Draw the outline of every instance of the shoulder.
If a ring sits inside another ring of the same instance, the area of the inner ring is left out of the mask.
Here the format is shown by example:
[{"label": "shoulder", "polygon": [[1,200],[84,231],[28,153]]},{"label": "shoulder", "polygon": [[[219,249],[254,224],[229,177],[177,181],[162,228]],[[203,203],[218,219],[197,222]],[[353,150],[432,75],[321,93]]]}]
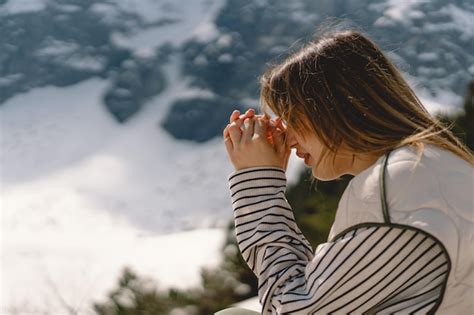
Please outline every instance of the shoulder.
[{"label": "shoulder", "polygon": [[[473,219],[473,166],[449,151],[433,145],[425,144],[424,147],[403,146],[392,151],[388,157],[385,173],[385,189],[388,208],[392,222],[411,225],[421,222],[434,228],[448,221],[458,222],[463,221],[472,223]],[[355,224],[370,222],[384,222],[381,201],[381,192],[379,180],[380,172],[383,166],[383,155],[374,164],[354,177],[349,183],[338,205],[334,230],[340,230]]]},{"label": "shoulder", "polygon": [[[471,165],[448,150],[427,143],[421,149],[409,146],[404,146],[391,152],[387,162],[385,174],[385,189],[389,208],[398,211],[407,211],[419,206],[434,208],[458,207],[461,215],[471,215],[463,212],[472,205],[473,173],[474,169]],[[351,181],[352,197],[368,203],[378,203],[380,198],[379,175],[382,167],[383,157],[380,157],[373,165],[356,176]]]},{"label": "shoulder", "polygon": [[[465,248],[468,253],[470,239],[474,237],[473,193],[474,189],[474,170],[473,166],[449,151],[433,145],[426,144],[419,152],[416,147],[405,146],[392,151],[388,158],[385,174],[385,184],[386,196],[391,222],[397,224],[411,226],[430,233],[444,244],[456,264],[459,252],[463,253]],[[333,234],[353,225],[368,222],[383,222],[383,216],[381,206],[379,178],[380,171],[383,166],[383,157],[380,157],[373,165],[356,176],[351,180],[339,205],[334,223]],[[469,268],[469,262],[461,266],[457,266],[459,274],[465,274]],[[468,257],[459,257],[463,260],[469,261]]]}]

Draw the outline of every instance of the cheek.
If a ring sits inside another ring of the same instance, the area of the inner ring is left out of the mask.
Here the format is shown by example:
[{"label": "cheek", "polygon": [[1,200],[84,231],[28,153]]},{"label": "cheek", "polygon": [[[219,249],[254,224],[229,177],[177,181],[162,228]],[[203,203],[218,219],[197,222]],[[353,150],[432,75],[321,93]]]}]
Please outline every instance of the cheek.
[{"label": "cheek", "polygon": [[315,136],[312,140],[307,143],[309,153],[316,159],[322,156],[324,146],[323,145]]},{"label": "cheek", "polygon": [[337,159],[336,162],[333,166],[333,160],[334,156],[332,152],[324,146],[321,142],[315,141],[312,145],[310,153],[314,161],[313,167],[317,169],[318,173],[324,174],[325,177],[331,175],[335,170],[335,166],[337,163]]}]

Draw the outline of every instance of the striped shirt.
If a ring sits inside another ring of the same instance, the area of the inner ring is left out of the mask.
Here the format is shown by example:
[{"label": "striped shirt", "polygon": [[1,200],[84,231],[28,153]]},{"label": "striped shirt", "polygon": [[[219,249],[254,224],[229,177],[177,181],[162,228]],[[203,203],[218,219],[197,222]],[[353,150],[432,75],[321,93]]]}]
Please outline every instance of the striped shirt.
[{"label": "striped shirt", "polygon": [[274,167],[253,167],[233,172],[229,177],[229,185],[234,213],[236,238],[243,257],[258,279],[258,292],[263,314],[386,314],[421,314],[434,313],[441,303],[451,266],[449,255],[441,242],[426,231],[412,226],[389,223],[363,223],[352,226],[336,235],[326,243],[319,245],[314,251],[296,224],[291,207],[285,197],[286,177],[282,169]]}]

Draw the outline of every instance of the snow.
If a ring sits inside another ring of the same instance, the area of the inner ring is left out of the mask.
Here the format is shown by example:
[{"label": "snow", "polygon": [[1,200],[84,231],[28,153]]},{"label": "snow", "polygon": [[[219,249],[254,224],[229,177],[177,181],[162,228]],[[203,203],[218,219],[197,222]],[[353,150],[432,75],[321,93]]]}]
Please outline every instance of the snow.
[{"label": "snow", "polygon": [[32,180],[43,175],[58,171],[96,152],[112,136],[119,131],[119,126],[108,113],[99,100],[106,86],[107,82],[97,79],[92,79],[67,88],[51,87],[38,88],[26,93],[18,95],[0,106],[0,117],[2,124],[2,136],[0,140],[0,164],[6,166],[1,175],[1,179],[5,184]]},{"label": "snow", "polygon": [[[130,34],[114,33],[111,38],[112,42],[119,47],[128,48],[134,50],[154,49],[168,42],[178,47],[191,38],[200,41],[208,42],[220,35],[213,21],[216,15],[226,2],[222,0],[176,1],[131,0],[127,1],[120,1],[116,3],[123,11],[134,13],[140,16],[143,20],[151,25],[161,21],[167,22],[157,26],[150,26],[135,31]],[[98,13],[108,14],[109,11],[102,6],[95,9]]]},{"label": "snow", "polygon": [[89,11],[90,11],[96,14],[100,17],[101,21],[109,25],[113,25],[117,23],[120,19],[120,12],[118,8],[114,4],[110,3],[94,3],[89,7]]},{"label": "snow", "polygon": [[472,74],[470,75],[474,75],[474,65],[471,65],[468,69],[468,71]]},{"label": "snow", "polygon": [[92,56],[82,53],[81,53],[79,45],[75,43],[57,40],[49,38],[43,42],[43,47],[37,50],[34,54],[43,59],[49,60],[57,64],[76,69],[81,70],[100,72],[105,66],[107,61],[105,57],[101,56]]},{"label": "snow", "polygon": [[34,54],[41,57],[51,58],[67,54],[71,54],[78,50],[80,46],[76,43],[58,40],[51,38],[47,38],[42,44],[43,47],[39,49]]},{"label": "snow", "polygon": [[232,62],[233,58],[232,54],[226,53],[221,55],[218,58],[218,62],[221,63],[227,63]]},{"label": "snow", "polygon": [[12,15],[17,14],[34,12],[43,10],[46,6],[46,0],[7,0],[6,4],[0,5],[0,15]]},{"label": "snow", "polygon": [[[220,136],[204,144],[176,140],[159,127],[175,98],[195,96],[213,96],[210,91],[188,88],[187,81],[178,77],[180,58],[175,56],[164,68],[170,84],[168,89],[150,101],[145,108],[124,125],[115,122],[100,100],[107,87],[107,82],[100,79],[91,79],[72,86],[61,88],[51,86],[34,89],[11,98],[0,107],[1,132],[0,143],[2,149],[0,153],[2,196],[2,284],[3,298],[0,311],[7,314],[16,310],[37,312],[60,309],[59,300],[78,308],[78,314],[88,314],[92,299],[102,299],[115,284],[121,268],[128,264],[141,274],[153,277],[164,287],[197,285],[200,266],[216,265],[220,258],[224,227],[232,217],[227,178],[232,169]],[[294,180],[298,164],[290,161],[289,170],[289,181]],[[192,265],[183,257],[190,254]],[[166,235],[191,229],[196,231]]]},{"label": "snow", "polygon": [[2,265],[3,273],[2,284],[4,301],[16,306],[8,308],[2,305],[1,314],[7,314],[16,309],[19,314],[38,314],[43,313],[62,314],[65,310],[61,300],[81,314],[94,314],[91,308],[93,302],[102,302],[105,298],[105,294],[115,287],[123,266],[131,266],[138,275],[151,278],[160,290],[171,286],[182,289],[198,285],[200,281],[200,267],[215,267],[220,263],[221,249],[226,235],[222,229],[204,229],[159,236],[141,236],[130,226],[118,223],[92,212],[83,211],[71,219],[84,223],[84,216],[89,215],[90,221],[87,226],[82,226],[83,231],[68,231],[41,233],[26,230],[15,235],[7,235],[15,241],[8,241],[2,248]]},{"label": "snow", "polygon": [[386,26],[395,25],[395,23],[403,24],[408,26],[412,24],[412,20],[422,18],[424,13],[419,10],[415,9],[420,5],[429,2],[429,0],[406,0],[402,1],[396,0],[389,0],[385,2],[370,4],[368,7],[369,10],[372,10],[382,15],[382,16],[377,19],[374,24],[376,26]]},{"label": "snow", "polygon": [[[157,127],[157,120],[163,119],[172,100],[178,97],[212,95],[209,91],[188,89],[185,81],[177,78],[177,59],[166,68],[171,88],[155,99],[127,125],[118,125],[106,111],[99,100],[107,85],[104,80],[93,79],[65,88],[50,87],[38,88],[12,98],[0,107],[1,134],[2,196],[2,255],[3,289],[2,314],[18,309],[36,312],[59,309],[59,300],[64,300],[81,314],[89,312],[92,298],[100,299],[114,286],[122,266],[129,265],[142,274],[154,277],[163,287],[197,285],[200,266],[216,265],[219,260],[224,232],[222,228],[208,229],[213,226],[223,227],[232,216],[227,179],[232,170],[220,137],[204,145],[177,141]],[[169,235],[161,234],[197,228],[195,231]],[[296,170],[296,163],[290,162],[289,169]],[[188,262],[187,257],[192,257],[192,265]]]},{"label": "snow", "polygon": [[[206,20],[201,23],[198,27],[191,32],[189,38],[192,38],[198,41],[200,41],[206,43],[211,41],[216,38],[220,35],[219,31],[216,26],[212,21],[208,20]],[[185,42],[184,38],[181,42]]]},{"label": "snow", "polygon": [[[219,261],[224,232],[222,228],[208,229],[213,225],[223,226],[232,217],[227,185],[227,176],[231,168],[219,139],[204,145],[179,143],[157,127],[156,120],[163,117],[172,100],[186,88],[186,82],[172,84],[172,88],[151,103],[149,109],[125,126],[116,124],[99,100],[107,86],[106,81],[92,79],[67,88],[47,87],[35,89],[11,99],[0,107],[1,130],[2,200],[2,281],[3,299],[1,308],[2,314],[14,310],[11,306],[35,312],[60,309],[59,300],[63,299],[71,306],[79,308],[80,314],[89,312],[92,298],[101,298],[114,286],[122,266],[129,265],[142,274],[153,277],[165,287],[171,286],[184,287],[198,285],[199,267],[214,265]],[[207,228],[173,235],[159,235],[163,233],[198,227]],[[168,77],[176,81],[176,62],[167,67]],[[194,91],[195,94],[205,95],[207,91]],[[187,257],[192,257],[192,265],[188,262]]]},{"label": "snow", "polygon": [[0,87],[8,86],[9,85],[23,78],[24,76],[24,74],[20,73],[14,73],[16,74],[12,74],[2,77],[0,77]]},{"label": "snow", "polygon": [[226,48],[231,47],[232,43],[233,40],[231,35],[229,34],[225,34],[220,36],[216,42],[216,46],[220,48]]},{"label": "snow", "polygon": [[54,7],[61,11],[67,13],[72,13],[77,12],[81,10],[81,7],[77,5],[69,4],[64,4],[60,5],[57,5]]},{"label": "snow", "polygon": [[173,14],[180,11],[182,5],[176,1],[150,0],[116,0],[115,3],[119,6],[121,10],[134,14],[136,14],[147,23],[153,23],[166,16],[173,17]]},{"label": "snow", "polygon": [[79,70],[90,71],[100,73],[105,67],[107,61],[105,57],[99,56],[84,55],[78,54],[74,54],[63,61],[68,67]]},{"label": "snow", "polygon": [[413,76],[406,72],[402,72],[402,75],[407,81],[409,85],[413,90],[423,105],[426,109],[431,115],[435,115],[439,113],[449,115],[455,115],[463,111],[462,105],[463,101],[462,97],[456,94],[450,90],[444,89],[438,89],[434,95],[426,88],[421,85],[419,79]]},{"label": "snow", "polygon": [[430,94],[423,90],[422,90],[417,93],[421,102],[432,115],[441,114],[450,115],[455,115],[463,111],[462,107],[460,106],[463,98],[449,90],[439,90],[435,96],[430,95]]},{"label": "snow", "polygon": [[437,53],[433,52],[423,52],[418,55],[418,59],[421,61],[427,62],[431,62],[435,61],[440,58],[439,57]]},{"label": "snow", "polygon": [[451,24],[451,29],[455,29],[461,33],[461,39],[466,40],[472,40],[474,37],[474,13],[467,10],[463,10],[454,4],[450,3],[442,8],[439,12],[445,14],[449,16],[453,22]]},{"label": "snow", "polygon": [[[422,27],[422,32],[427,33],[435,33],[453,30],[458,31],[461,39],[466,41],[471,40],[474,36],[474,13],[468,9],[464,9],[452,3],[449,3],[436,12],[437,18],[433,20],[438,22],[433,23],[425,20]],[[378,3],[369,4],[368,9],[376,12],[381,15],[375,22],[374,26],[379,27],[390,26],[394,26],[398,24],[402,24],[406,26],[411,26],[414,20],[425,18],[426,15],[422,10],[416,9],[421,5],[430,1],[426,0],[406,0],[402,1],[396,0],[387,0],[389,1]]]},{"label": "snow", "polygon": [[406,18],[409,13],[414,11],[414,7],[415,7],[423,3],[429,2],[426,0],[406,0],[404,1],[392,0],[387,1],[388,7],[383,14],[394,20],[402,23],[406,23]]},{"label": "snow", "polygon": [[204,66],[208,64],[208,62],[207,58],[203,55],[199,55],[194,58],[193,62],[195,65]]}]

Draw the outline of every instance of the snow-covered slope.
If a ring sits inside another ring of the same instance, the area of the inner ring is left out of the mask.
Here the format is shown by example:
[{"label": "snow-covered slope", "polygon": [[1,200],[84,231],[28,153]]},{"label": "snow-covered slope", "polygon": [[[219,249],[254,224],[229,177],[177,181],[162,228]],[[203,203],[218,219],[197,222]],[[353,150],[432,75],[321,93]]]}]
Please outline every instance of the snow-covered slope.
[{"label": "snow-covered slope", "polygon": [[[39,88],[13,98],[0,108],[0,117],[2,124],[1,151],[2,179],[2,288],[3,292],[2,315],[12,304],[20,309],[27,305],[29,310],[57,309],[60,305],[55,289],[69,305],[90,307],[91,298],[101,298],[114,285],[120,269],[126,264],[157,279],[166,286],[180,286],[197,284],[198,266],[217,263],[218,251],[223,241],[223,229],[173,237],[156,235],[185,229],[223,225],[231,216],[226,177],[231,170],[219,140],[202,146],[190,143],[178,143],[156,126],[156,117],[163,115],[170,100],[178,95],[195,92],[186,88],[185,82],[176,80],[170,89],[126,126],[117,124],[98,102],[106,85],[104,81],[94,79],[66,88]],[[176,77],[176,59],[169,67],[169,78]],[[194,268],[183,268],[188,263],[184,259],[188,253],[192,255]],[[192,240],[194,252],[187,246]],[[35,106],[37,102],[43,103],[42,107]]]},{"label": "snow-covered slope", "polygon": [[[90,79],[68,87],[60,88],[52,86],[37,88],[11,98],[0,107],[1,220],[2,231],[1,264],[1,314],[64,313],[64,303],[75,308],[79,314],[92,314],[92,301],[104,298],[108,290],[114,287],[122,267],[129,265],[140,274],[154,278],[160,287],[187,287],[199,284],[199,267],[216,265],[220,259],[220,250],[224,240],[223,226],[231,217],[226,175],[231,171],[222,143],[217,139],[204,145],[176,141],[157,125],[176,97],[206,94],[205,91],[187,88],[186,81],[178,76],[179,58],[173,58],[164,68],[170,84],[166,91],[150,101],[148,107],[125,125],[117,123],[103,105],[102,96],[110,84],[102,79]],[[194,24],[182,29],[182,39],[201,25],[201,20],[194,18]],[[11,12],[27,11],[42,8],[25,5],[21,6],[8,5]],[[173,233],[190,229],[194,231]]]},{"label": "snow-covered slope", "polygon": [[[232,170],[220,138],[201,146],[191,142],[177,142],[163,130],[156,127],[156,118],[163,117],[174,98],[206,93],[186,87],[186,82],[177,78],[179,59],[175,58],[166,66],[167,74],[173,83],[168,90],[153,100],[149,106],[126,125],[117,124],[99,104],[100,95],[106,87],[106,82],[94,79],[67,88],[45,87],[14,97],[0,108],[0,118],[2,123],[1,152],[0,160],[2,167],[2,284],[3,294],[2,314],[15,307],[19,310],[61,310],[60,299],[85,312],[90,309],[91,299],[100,299],[112,288],[123,266],[130,265],[140,273],[153,277],[165,287],[172,286],[182,287],[197,285],[199,266],[214,266],[220,259],[219,253],[224,237],[223,227],[232,217],[228,190],[227,177]],[[298,164],[294,160],[290,166],[293,181],[296,177]],[[198,229],[193,232],[163,235],[188,229]],[[43,107],[34,106],[39,102]],[[203,230],[210,227],[221,228]]]},{"label": "snow-covered slope", "polygon": [[[97,46],[86,40],[51,38],[24,38],[7,28],[3,30],[13,37],[0,42],[0,66],[7,62],[10,66],[0,79],[0,94],[7,100],[0,105],[1,254],[0,314],[40,313],[48,311],[54,314],[62,312],[65,303],[77,309],[80,314],[89,314],[92,300],[100,300],[114,286],[122,266],[129,265],[142,274],[155,278],[162,287],[176,286],[181,287],[197,284],[199,267],[216,265],[224,237],[223,227],[232,218],[227,178],[233,167],[228,161],[221,138],[217,137],[201,144],[190,141],[178,141],[160,126],[175,100],[188,98],[213,96],[215,92],[190,86],[188,77],[182,77],[182,56],[178,49],[168,61],[157,58],[157,47],[168,43],[176,48],[192,38],[203,45],[202,58],[213,56],[216,47],[230,45],[229,38],[238,38],[233,30],[223,35],[213,22],[226,2],[222,0],[202,0],[184,4],[174,1],[99,1],[86,8],[54,0],[0,0],[0,20],[11,22],[13,30],[21,30],[14,22],[24,14],[34,14],[70,25],[69,19],[81,12],[86,17],[98,17],[96,22],[110,32]],[[135,79],[136,70],[129,70],[141,60],[152,60],[144,68],[158,66],[167,80],[166,87],[158,94],[147,99],[144,106],[124,124],[118,123],[106,108],[103,97],[112,91],[127,94],[114,74],[122,73],[124,77]],[[433,98],[428,90],[418,89],[430,111],[457,111],[458,107],[445,104],[459,104],[460,97],[448,88]],[[25,45],[38,41],[31,54],[36,60],[10,60],[24,47],[13,41],[21,37]],[[396,18],[402,8],[389,0],[388,6],[372,8],[388,18]],[[295,181],[303,164],[292,156],[288,174],[290,183]],[[446,14],[457,14],[464,26],[470,24],[465,14],[449,6]],[[110,65],[117,54],[127,55],[119,65]],[[86,31],[80,28],[78,38],[84,38]],[[206,41],[216,41],[216,46],[206,46]],[[255,17],[242,14],[241,18],[247,20]],[[429,63],[432,56],[425,54],[423,58]],[[408,76],[415,86],[418,78]],[[56,15],[46,15],[47,10],[55,11]],[[265,1],[258,1],[260,6],[265,6]],[[63,80],[73,77],[69,84]],[[28,26],[29,19],[21,20]]]}]

